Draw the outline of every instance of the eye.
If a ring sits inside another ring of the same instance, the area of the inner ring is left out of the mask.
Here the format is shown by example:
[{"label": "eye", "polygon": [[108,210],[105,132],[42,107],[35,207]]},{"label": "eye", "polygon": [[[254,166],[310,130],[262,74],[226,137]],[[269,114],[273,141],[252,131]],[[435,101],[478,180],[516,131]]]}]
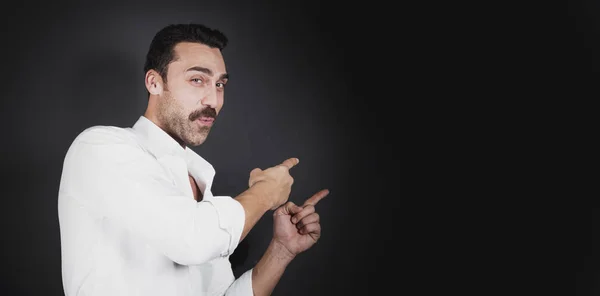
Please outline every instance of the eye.
[{"label": "eye", "polygon": [[198,83],[199,83],[199,84],[203,82],[204,81],[200,78],[194,78],[190,80],[193,82]]},{"label": "eye", "polygon": [[226,84],[222,82],[219,82],[215,85],[220,88],[225,88],[225,86]]}]

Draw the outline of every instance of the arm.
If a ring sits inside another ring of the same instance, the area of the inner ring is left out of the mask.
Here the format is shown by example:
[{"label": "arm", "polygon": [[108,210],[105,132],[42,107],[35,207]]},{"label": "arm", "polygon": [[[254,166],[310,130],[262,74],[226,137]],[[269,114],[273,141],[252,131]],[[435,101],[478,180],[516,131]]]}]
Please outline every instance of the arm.
[{"label": "arm", "polygon": [[171,181],[164,176],[163,168],[151,157],[122,136],[104,132],[89,131],[77,139],[70,149],[65,160],[61,182],[70,202],[75,202],[94,215],[106,218],[126,228],[179,264],[200,264],[218,256],[225,256],[233,252],[239,241],[249,230],[271,205],[261,199],[267,186],[250,188],[235,199],[228,198],[199,203],[181,193]]},{"label": "arm", "polygon": [[291,253],[283,246],[276,241],[272,240],[264,254],[253,270],[252,275],[252,284],[254,295],[257,296],[270,295],[283,274],[286,268],[295,257],[295,255]]},{"label": "arm", "polygon": [[[289,169],[298,164],[299,160],[296,158],[289,158],[279,165],[263,170],[256,168],[251,171],[249,181],[249,189],[238,196],[235,199],[242,204],[246,212],[246,222],[240,240],[244,239],[250,230],[266,212],[270,209],[274,210],[287,201],[291,191],[291,187],[293,180],[289,173]],[[278,186],[273,186],[275,184]]]},{"label": "arm", "polygon": [[298,206],[290,202],[276,209],[273,215],[274,221],[274,236],[264,254],[254,268],[246,272],[236,280],[233,283],[226,292],[226,296],[252,295],[257,296],[261,296],[270,295],[281,278],[285,270],[297,254],[301,253],[313,246],[320,237],[321,231],[319,215],[315,210],[315,206],[319,200],[328,195],[329,191],[325,189],[318,192],[306,201],[302,206]]},{"label": "arm", "polygon": [[234,281],[231,285],[225,292],[225,296],[257,296],[270,295],[283,274],[286,268],[295,256],[285,249],[283,246],[272,240],[267,249],[255,267],[247,271]]},{"label": "arm", "polygon": [[245,221],[241,235],[239,241],[243,240],[249,232],[265,213],[269,210],[271,206],[262,198],[260,197],[264,197],[264,190],[259,186],[254,186],[256,187],[251,187],[236,197],[234,199],[241,204],[244,210],[245,217]]}]

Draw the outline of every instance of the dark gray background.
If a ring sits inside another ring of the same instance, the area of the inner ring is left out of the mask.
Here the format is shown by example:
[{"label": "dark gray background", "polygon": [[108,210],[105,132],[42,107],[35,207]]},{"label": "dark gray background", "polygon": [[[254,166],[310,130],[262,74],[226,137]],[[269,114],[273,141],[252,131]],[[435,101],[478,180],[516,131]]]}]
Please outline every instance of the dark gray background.
[{"label": "dark gray background", "polygon": [[[392,18],[378,18],[374,11],[387,8],[374,5],[359,6],[313,1],[258,2],[254,1],[152,1],[61,3],[47,2],[34,3],[22,1],[2,10],[2,104],[3,138],[1,147],[3,191],[2,223],[3,227],[1,295],[62,295],[59,230],[57,215],[57,196],[63,158],[73,138],[85,128],[95,125],[131,126],[144,111],[147,102],[142,70],[145,54],[155,31],[170,23],[198,22],[223,30],[231,41],[223,53],[230,76],[224,107],[207,141],[195,150],[214,165],[217,171],[213,192],[219,195],[235,195],[245,189],[249,171],[255,167],[267,168],[291,156],[299,157],[301,163],[291,171],[295,181],[290,200],[299,203],[322,188],[330,188],[330,195],[318,204],[324,234],[319,243],[292,262],[275,290],[273,295],[367,295],[393,285],[403,258],[411,258],[391,241],[402,238],[402,232],[394,227],[401,213],[396,209],[402,184],[395,176],[401,164],[392,143],[407,137],[406,132],[390,128],[403,120],[390,108],[400,97],[385,90],[402,82],[397,67],[386,67],[396,55],[383,55],[392,45],[380,38],[385,29],[387,38],[402,42],[402,34],[395,34]],[[232,256],[236,276],[252,267],[270,241],[272,221],[267,213]],[[413,130],[421,123],[412,122]],[[422,223],[412,221],[411,227]]]},{"label": "dark gray background", "polygon": [[[576,295],[597,295],[600,270],[598,249],[599,211],[591,209],[566,210],[562,201],[575,195],[570,191],[593,182],[591,174],[579,176],[579,184],[562,193],[558,188],[568,182],[555,177],[580,171],[575,169],[559,169],[562,157],[585,157],[581,149],[594,146],[596,108],[587,105],[600,97],[600,6],[594,1],[573,2],[550,13],[550,4],[531,7],[504,5],[499,3],[409,2],[275,1],[152,1],[14,2],[1,8],[0,61],[2,142],[0,149],[2,168],[2,238],[0,295],[62,295],[57,195],[63,157],[72,140],[81,130],[94,125],[131,126],[144,111],[146,100],[142,68],[149,42],[156,31],[169,23],[198,22],[223,30],[231,40],[224,53],[230,77],[223,109],[206,143],[194,149],[217,168],[214,194],[235,195],[245,188],[249,171],[255,167],[268,167],[294,155],[302,161],[292,172],[295,179],[291,200],[299,203],[323,187],[332,193],[318,205],[324,234],[319,243],[292,262],[275,290],[275,295],[381,295],[384,290],[431,292],[491,291],[533,281],[534,269],[554,267],[556,255],[567,253],[561,248],[544,257],[548,244],[537,247],[542,233],[549,232],[553,246],[557,230],[567,230],[574,252]],[[271,218],[266,214],[232,256],[236,276],[255,265],[271,237]],[[542,206],[559,193],[560,209],[551,211]],[[554,288],[546,277],[532,289]],[[560,144],[568,144],[577,151],[570,153]],[[537,218],[540,212],[552,217]]]},{"label": "dark gray background", "polygon": [[597,195],[590,195],[585,193],[596,189],[590,187],[597,183],[595,174],[588,172],[596,166],[596,161],[588,161],[589,157],[596,159],[598,148],[595,137],[587,136],[597,133],[598,110],[595,106],[600,95],[600,6],[597,1],[573,1],[568,4],[566,23],[561,33],[566,33],[559,60],[566,64],[560,83],[568,87],[568,91],[558,104],[566,106],[557,121],[561,122],[569,122],[564,131],[564,141],[570,148],[563,148],[562,154],[568,169],[569,173],[574,179],[568,188],[575,188],[569,193],[576,201],[585,200],[569,215],[568,224],[574,226],[567,229],[570,245],[575,246],[573,253],[567,254],[575,254],[573,273],[571,278],[575,284],[575,295],[580,296],[598,295],[600,291],[600,206],[597,201]]}]

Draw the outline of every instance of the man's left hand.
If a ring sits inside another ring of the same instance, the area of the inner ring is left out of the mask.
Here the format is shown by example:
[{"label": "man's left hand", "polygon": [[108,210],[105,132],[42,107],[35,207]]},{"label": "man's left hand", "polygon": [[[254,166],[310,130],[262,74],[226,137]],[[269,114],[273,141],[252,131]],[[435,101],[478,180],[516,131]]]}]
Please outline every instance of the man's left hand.
[{"label": "man's left hand", "polygon": [[274,212],[274,242],[279,243],[289,251],[290,255],[294,256],[310,248],[317,242],[321,235],[321,230],[319,214],[315,211],[315,205],[323,198],[329,194],[328,189],[323,189],[315,194],[304,202],[302,206],[299,206],[290,201],[277,208]]}]

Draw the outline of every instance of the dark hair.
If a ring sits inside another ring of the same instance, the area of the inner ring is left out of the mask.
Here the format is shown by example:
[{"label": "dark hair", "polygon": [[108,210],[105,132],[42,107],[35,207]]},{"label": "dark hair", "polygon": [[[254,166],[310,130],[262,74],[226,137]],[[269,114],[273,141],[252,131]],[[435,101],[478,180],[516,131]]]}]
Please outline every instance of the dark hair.
[{"label": "dark hair", "polygon": [[179,42],[194,42],[204,44],[210,47],[222,50],[226,47],[228,40],[226,36],[221,32],[215,29],[210,28],[200,24],[171,24],[158,31],[151,42],[146,58],[144,69],[144,74],[151,69],[156,70],[161,76],[166,83],[168,65],[176,58],[174,48]]}]

